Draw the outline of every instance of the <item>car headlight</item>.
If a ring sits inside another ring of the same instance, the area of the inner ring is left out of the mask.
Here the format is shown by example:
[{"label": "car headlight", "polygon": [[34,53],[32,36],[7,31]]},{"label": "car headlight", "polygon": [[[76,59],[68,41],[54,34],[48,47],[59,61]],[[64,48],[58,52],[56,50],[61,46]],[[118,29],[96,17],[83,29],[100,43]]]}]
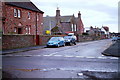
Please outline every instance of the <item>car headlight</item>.
[{"label": "car headlight", "polygon": [[69,42],[71,41],[69,40],[64,40]]},{"label": "car headlight", "polygon": [[69,42],[71,41],[69,40],[68,40]]},{"label": "car headlight", "polygon": [[53,44],[58,44],[58,42],[54,42]]}]

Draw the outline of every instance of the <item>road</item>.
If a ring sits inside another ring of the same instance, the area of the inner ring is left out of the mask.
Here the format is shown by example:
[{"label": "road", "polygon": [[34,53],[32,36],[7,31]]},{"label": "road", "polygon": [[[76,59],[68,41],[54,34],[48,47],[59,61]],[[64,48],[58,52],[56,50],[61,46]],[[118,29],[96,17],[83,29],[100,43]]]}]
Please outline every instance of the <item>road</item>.
[{"label": "road", "polygon": [[115,57],[110,57],[102,55],[101,52],[102,52],[109,47],[112,43],[113,42],[109,39],[105,39],[107,40],[102,40],[86,42],[79,43],[76,45],[72,46],[68,46],[56,48],[54,47],[50,48],[46,48],[24,52],[17,53],[5,55],[3,57],[3,71],[12,74],[12,77],[21,78],[82,78],[80,79],[88,78],[92,78],[96,79],[101,78],[115,78],[118,71],[118,68],[119,58]]}]

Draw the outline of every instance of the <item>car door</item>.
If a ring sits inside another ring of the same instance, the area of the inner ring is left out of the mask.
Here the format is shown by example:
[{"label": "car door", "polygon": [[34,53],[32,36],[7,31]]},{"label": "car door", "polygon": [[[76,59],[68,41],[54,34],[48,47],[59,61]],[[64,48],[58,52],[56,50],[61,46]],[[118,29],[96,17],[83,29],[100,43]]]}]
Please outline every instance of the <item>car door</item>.
[{"label": "car door", "polygon": [[62,41],[60,36],[59,41],[60,46],[62,46]]},{"label": "car door", "polygon": [[65,42],[64,43],[64,38],[61,38],[61,42],[63,46]]}]

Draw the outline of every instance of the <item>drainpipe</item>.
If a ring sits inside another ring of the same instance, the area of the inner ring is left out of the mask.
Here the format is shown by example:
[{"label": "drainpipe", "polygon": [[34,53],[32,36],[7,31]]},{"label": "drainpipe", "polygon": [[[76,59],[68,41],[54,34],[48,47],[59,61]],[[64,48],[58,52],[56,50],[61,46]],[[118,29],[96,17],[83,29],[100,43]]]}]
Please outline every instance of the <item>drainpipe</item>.
[{"label": "drainpipe", "polygon": [[38,28],[37,24],[37,11],[35,16],[36,16],[35,20],[36,22],[36,45],[40,44],[39,43],[39,38],[37,34],[37,26]]}]

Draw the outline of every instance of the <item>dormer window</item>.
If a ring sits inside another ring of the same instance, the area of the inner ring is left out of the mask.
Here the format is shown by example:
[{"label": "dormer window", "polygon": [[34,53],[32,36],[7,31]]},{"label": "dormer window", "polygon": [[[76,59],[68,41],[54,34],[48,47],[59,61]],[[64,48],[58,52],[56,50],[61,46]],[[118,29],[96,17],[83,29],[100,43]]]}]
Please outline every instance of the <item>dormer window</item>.
[{"label": "dormer window", "polygon": [[30,14],[32,13],[28,12],[28,19],[30,19]]}]

